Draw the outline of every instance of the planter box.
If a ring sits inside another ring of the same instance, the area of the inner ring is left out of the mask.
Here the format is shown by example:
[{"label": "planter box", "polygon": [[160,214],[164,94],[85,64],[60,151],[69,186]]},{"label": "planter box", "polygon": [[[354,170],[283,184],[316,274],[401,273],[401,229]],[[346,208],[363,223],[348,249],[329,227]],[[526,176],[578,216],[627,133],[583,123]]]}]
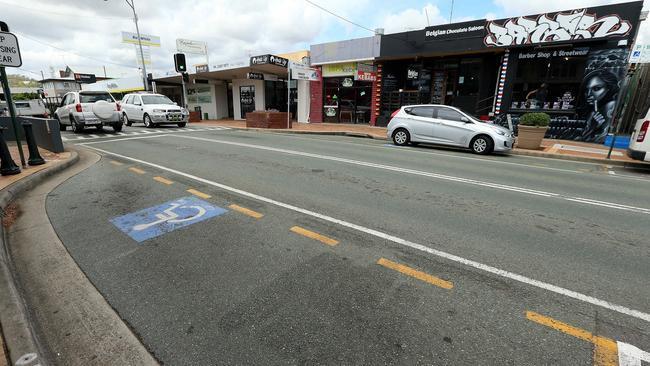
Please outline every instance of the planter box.
[{"label": "planter box", "polygon": [[[287,112],[250,112],[246,114],[246,127],[253,128],[287,129]],[[289,128],[292,128],[292,123],[290,120]]]},{"label": "planter box", "polygon": [[539,150],[543,139],[547,131],[548,127],[539,127],[519,125],[518,128],[517,147],[524,149]]},{"label": "planter box", "polygon": [[200,122],[201,120],[201,112],[197,111],[190,111],[189,114],[189,122]]}]

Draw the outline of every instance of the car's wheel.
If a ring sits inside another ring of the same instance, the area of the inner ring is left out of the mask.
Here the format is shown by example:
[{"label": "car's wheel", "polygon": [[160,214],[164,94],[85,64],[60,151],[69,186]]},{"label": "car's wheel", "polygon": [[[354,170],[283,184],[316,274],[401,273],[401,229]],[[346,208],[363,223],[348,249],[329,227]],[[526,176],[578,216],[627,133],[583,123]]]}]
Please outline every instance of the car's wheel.
[{"label": "car's wheel", "polygon": [[143,120],[145,127],[150,128],[154,127],[154,125],[152,121],[150,116],[146,114],[145,114],[143,118]]},{"label": "car's wheel", "polygon": [[99,124],[101,125],[97,125],[96,128],[98,131],[103,131],[103,125]]},{"label": "car's wheel", "polygon": [[84,128],[83,126],[78,123],[74,117],[71,114],[70,119],[72,127],[74,133],[82,133]]},{"label": "car's wheel", "polygon": [[124,124],[127,126],[131,126],[132,124],[132,123],[128,118],[127,114],[125,112],[123,115]]},{"label": "car's wheel", "polygon": [[121,132],[123,127],[123,124],[120,122],[113,124],[112,127],[115,133],[120,132]]},{"label": "car's wheel", "polygon": [[480,154],[489,154],[493,149],[494,145],[493,140],[488,136],[484,135],[480,135],[473,138],[470,144],[470,148],[473,153]]},{"label": "car's wheel", "polygon": [[59,125],[60,131],[66,131],[67,129],[67,125],[62,124],[58,116],[57,115],[56,119]]},{"label": "car's wheel", "polygon": [[392,138],[395,145],[399,146],[403,146],[407,145],[410,141],[410,135],[409,133],[406,129],[402,128],[398,128],[393,134]]},{"label": "car's wheel", "polygon": [[183,123],[178,123],[178,127],[182,128],[186,127],[186,122],[181,122]]}]

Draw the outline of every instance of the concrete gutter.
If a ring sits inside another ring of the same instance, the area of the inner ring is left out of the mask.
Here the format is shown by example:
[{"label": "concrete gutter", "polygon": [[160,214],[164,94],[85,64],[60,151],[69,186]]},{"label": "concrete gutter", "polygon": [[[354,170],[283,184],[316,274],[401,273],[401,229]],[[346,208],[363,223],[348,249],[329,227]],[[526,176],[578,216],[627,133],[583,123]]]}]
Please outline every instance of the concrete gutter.
[{"label": "concrete gutter", "polygon": [[[45,360],[49,359],[46,348],[42,344],[32,326],[32,321],[20,288],[15,277],[15,271],[8,246],[7,235],[3,225],[0,225],[0,295],[0,324],[4,340],[8,351],[8,355],[13,365],[24,365],[39,364],[43,366],[50,364]],[[76,163],[79,159],[78,154],[72,150],[70,159],[30,175],[16,182],[0,191],[0,211],[3,217],[8,204],[21,194],[30,190],[51,176],[66,169]]]},{"label": "concrete gutter", "polygon": [[377,136],[369,134],[358,132],[336,131],[314,131],[298,130],[276,129],[251,128],[239,127],[232,127],[228,126],[228,128],[236,130],[240,130],[262,132],[293,134],[320,135],[345,136],[351,137],[366,138],[381,140],[388,140],[383,136]]}]

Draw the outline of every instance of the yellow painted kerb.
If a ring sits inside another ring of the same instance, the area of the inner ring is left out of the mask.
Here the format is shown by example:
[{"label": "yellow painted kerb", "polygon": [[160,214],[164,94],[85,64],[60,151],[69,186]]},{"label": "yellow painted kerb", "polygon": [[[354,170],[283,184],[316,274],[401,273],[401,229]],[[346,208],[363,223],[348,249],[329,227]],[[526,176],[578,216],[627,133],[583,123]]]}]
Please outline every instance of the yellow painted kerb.
[{"label": "yellow painted kerb", "polygon": [[426,273],[404,265],[394,262],[384,258],[380,258],[376,263],[385,267],[399,272],[436,286],[446,289],[452,289],[454,286],[452,282],[441,279],[432,275]]},{"label": "yellow painted kerb", "polygon": [[235,211],[237,211],[248,216],[258,219],[262,218],[264,215],[258,212],[239,206],[235,204],[232,204],[228,207]]},{"label": "yellow painted kerb", "polygon": [[542,315],[532,311],[527,311],[526,314],[527,319],[569,335],[590,342],[594,345],[593,354],[593,366],[618,366],[618,350],[617,343],[611,339],[594,335],[590,332]]},{"label": "yellow painted kerb", "polygon": [[321,242],[328,245],[333,246],[337,245],[340,241],[325,236],[309,230],[296,226],[295,226],[290,229],[290,231]]}]

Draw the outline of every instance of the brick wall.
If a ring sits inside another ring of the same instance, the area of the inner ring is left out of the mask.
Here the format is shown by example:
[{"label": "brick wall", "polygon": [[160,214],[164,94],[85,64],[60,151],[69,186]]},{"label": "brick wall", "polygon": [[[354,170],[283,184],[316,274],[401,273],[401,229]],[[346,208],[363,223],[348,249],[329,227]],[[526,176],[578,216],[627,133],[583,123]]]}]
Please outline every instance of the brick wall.
[{"label": "brick wall", "polygon": [[319,81],[310,81],[310,104],[309,123],[323,123],[323,81],[321,68],[322,67],[318,66],[313,67],[318,70]]},{"label": "brick wall", "polygon": [[381,108],[381,90],[382,72],[383,64],[376,64],[377,74],[377,78],[373,83],[371,97],[371,110],[370,125],[375,126],[376,124],[377,118],[380,114]]}]

